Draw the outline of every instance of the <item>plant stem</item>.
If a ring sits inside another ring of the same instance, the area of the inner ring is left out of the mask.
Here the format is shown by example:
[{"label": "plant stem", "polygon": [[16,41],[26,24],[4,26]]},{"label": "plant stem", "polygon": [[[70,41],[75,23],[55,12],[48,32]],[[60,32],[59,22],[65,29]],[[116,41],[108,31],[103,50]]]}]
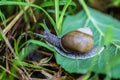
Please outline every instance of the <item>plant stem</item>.
[{"label": "plant stem", "polygon": [[8,39],[3,32],[0,26],[0,33],[1,33],[4,40],[6,44],[12,53],[15,58],[16,56],[16,55]]},{"label": "plant stem", "polygon": [[114,42],[111,43],[118,48],[120,48],[120,45],[119,45]]},{"label": "plant stem", "polygon": [[88,17],[93,24],[94,26],[100,34],[102,36],[104,36],[104,34],[99,27],[94,21],[91,15],[89,10],[88,10],[87,6],[84,1],[85,0],[79,0],[79,1],[84,9]]},{"label": "plant stem", "polygon": [[59,27],[59,35],[61,33],[62,29],[62,24],[65,13],[65,12],[70,4],[71,2],[71,0],[67,0],[66,4],[65,5],[62,10],[62,12],[59,19],[59,22],[57,23]]},{"label": "plant stem", "polygon": [[55,14],[56,26],[54,26],[58,29],[57,30],[56,32],[58,36],[59,28],[58,22],[59,20],[59,0],[55,0]]},{"label": "plant stem", "polygon": [[[59,17],[59,0],[55,0],[55,12],[56,24],[58,23]],[[58,29],[58,26],[57,27]]]}]

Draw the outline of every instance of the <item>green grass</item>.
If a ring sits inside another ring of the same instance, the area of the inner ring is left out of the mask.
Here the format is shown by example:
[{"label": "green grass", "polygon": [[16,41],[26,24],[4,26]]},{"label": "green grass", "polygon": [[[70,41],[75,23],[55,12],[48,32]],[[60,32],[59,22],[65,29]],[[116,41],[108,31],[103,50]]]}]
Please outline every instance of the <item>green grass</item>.
[{"label": "green grass", "polygon": [[[15,58],[11,59],[10,58],[11,65],[14,65],[10,68],[9,75],[8,73],[10,80],[13,80],[14,78],[18,78],[16,74],[16,71],[17,73],[19,68],[21,65],[25,69],[26,65],[28,67],[34,68],[38,70],[40,69],[41,70],[45,70],[51,72],[51,71],[42,67],[35,65],[37,66],[30,64],[29,64],[25,62],[24,63],[24,58],[31,52],[35,50],[37,47],[34,46],[34,45],[30,46],[29,44],[36,44],[47,48],[52,51],[54,50],[49,47],[49,46],[42,42],[39,42],[34,40],[30,40],[21,44],[22,38],[24,38],[26,34],[26,33],[21,34],[18,38],[19,39],[14,39],[14,48],[12,48],[11,43],[10,43],[5,35],[10,29],[12,29],[13,26],[22,15],[24,15],[24,19],[28,26],[29,26],[28,28],[29,30],[30,26],[29,22],[27,22],[28,19],[26,11],[28,9],[24,9],[25,5],[26,6],[38,9],[44,12],[50,21],[55,30],[55,33],[56,31],[57,35],[59,35],[61,31],[63,19],[65,12],[67,8],[70,4],[71,0],[67,0],[69,1],[65,2],[65,5],[60,15],[59,11],[60,13],[59,7],[62,2],[59,5],[59,0],[55,1],[55,16],[56,18],[54,22],[54,20],[47,11],[40,6],[27,2],[23,2],[19,0],[19,2],[13,1],[0,1],[0,5],[3,6],[10,6],[8,5],[16,6],[20,7],[21,12],[22,13],[18,14],[18,17],[14,19],[7,25],[6,24],[6,19],[3,13],[1,11],[0,15],[5,28],[3,29],[5,30],[0,29],[1,31],[0,30],[2,37],[1,35],[1,40],[3,40],[3,38],[9,48],[13,54],[14,55],[13,57]],[[7,76],[6,73],[7,72],[9,71],[6,69],[1,65],[2,72],[0,78],[1,79],[6,79],[5,77]],[[43,2],[42,5],[44,7],[48,7],[46,2]],[[33,50],[33,46],[36,47]]]}]

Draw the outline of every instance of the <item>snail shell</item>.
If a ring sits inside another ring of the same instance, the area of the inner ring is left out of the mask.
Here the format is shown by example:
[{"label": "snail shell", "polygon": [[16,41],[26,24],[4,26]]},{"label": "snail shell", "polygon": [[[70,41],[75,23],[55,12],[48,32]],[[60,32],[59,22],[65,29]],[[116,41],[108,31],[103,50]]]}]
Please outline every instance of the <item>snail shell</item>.
[{"label": "snail shell", "polygon": [[87,28],[81,28],[75,31],[70,32],[65,35],[61,38],[60,45],[65,52],[72,52],[85,53],[89,51],[93,48],[94,42],[92,34],[92,32],[89,28],[85,27]]}]

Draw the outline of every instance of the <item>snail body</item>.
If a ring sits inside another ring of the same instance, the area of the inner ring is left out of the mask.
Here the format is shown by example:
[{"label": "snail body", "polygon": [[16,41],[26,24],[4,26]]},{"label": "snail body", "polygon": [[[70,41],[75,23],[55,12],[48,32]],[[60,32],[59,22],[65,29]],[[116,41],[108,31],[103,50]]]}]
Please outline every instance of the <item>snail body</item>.
[{"label": "snail body", "polygon": [[40,34],[34,33],[34,34],[39,36],[46,40],[49,45],[53,47],[55,47],[56,51],[60,54],[69,58],[76,59],[85,59],[95,56],[97,51],[99,51],[100,54],[103,49],[103,47],[94,47],[94,42],[92,34],[92,30],[91,32],[90,28],[86,27],[87,28],[81,28],[77,30],[73,31],[70,32],[64,35],[63,37],[59,38],[53,34],[49,32],[45,31],[44,34]]}]

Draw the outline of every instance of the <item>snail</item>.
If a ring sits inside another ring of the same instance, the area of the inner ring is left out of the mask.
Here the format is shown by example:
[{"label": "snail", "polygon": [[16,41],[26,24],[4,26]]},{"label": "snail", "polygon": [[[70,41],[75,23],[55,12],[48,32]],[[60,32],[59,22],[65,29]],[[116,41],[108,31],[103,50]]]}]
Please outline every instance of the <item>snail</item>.
[{"label": "snail", "polygon": [[94,41],[92,31],[91,32],[90,28],[86,27],[84,28],[79,28],[78,30],[72,31],[66,34],[62,37],[60,38],[58,37],[46,30],[43,34],[34,33],[34,34],[43,38],[50,46],[55,48],[57,52],[63,56],[73,59],[87,59],[92,57],[102,52],[104,48],[105,47],[100,47],[96,46],[95,48],[94,43]]}]

